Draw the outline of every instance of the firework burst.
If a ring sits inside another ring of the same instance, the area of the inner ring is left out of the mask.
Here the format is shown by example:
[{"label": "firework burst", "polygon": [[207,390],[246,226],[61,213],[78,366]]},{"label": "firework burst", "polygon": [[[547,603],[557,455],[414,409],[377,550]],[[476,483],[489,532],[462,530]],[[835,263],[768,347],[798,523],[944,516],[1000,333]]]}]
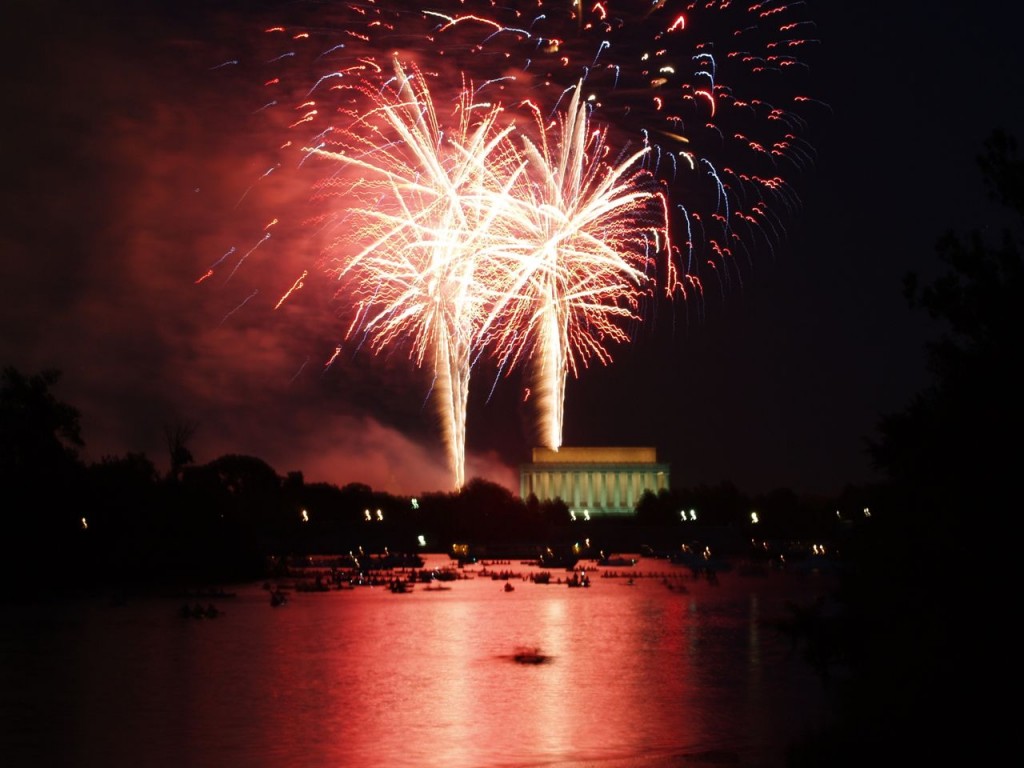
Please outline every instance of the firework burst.
[{"label": "firework burst", "polygon": [[556,450],[561,446],[566,380],[570,373],[576,377],[591,358],[610,363],[609,343],[629,341],[628,323],[640,319],[635,311],[643,294],[653,284],[656,255],[671,252],[663,198],[649,175],[637,167],[649,150],[643,149],[617,163],[606,163],[605,131],[591,131],[585,107],[580,104],[576,90],[552,140],[538,124],[539,144],[522,135],[523,154],[528,164],[506,208],[515,237],[501,275],[504,285],[491,316],[497,319],[496,349],[503,366],[512,369],[525,357],[533,358],[534,388],[539,400],[541,443]]},{"label": "firework burst", "polygon": [[[474,100],[495,104],[516,120],[532,122],[537,114],[552,125],[574,93],[587,108],[589,120],[608,132],[608,142],[619,149],[647,148],[644,167],[663,182],[671,210],[677,273],[662,277],[664,291],[699,298],[709,277],[725,289],[755,263],[756,252],[776,246],[800,204],[790,179],[813,163],[808,122],[822,104],[804,91],[810,68],[804,58],[817,44],[807,4],[770,0],[741,4],[728,0],[639,2],[616,0],[583,4],[569,0],[494,3],[489,0],[422,2],[415,8],[397,2],[289,4],[286,24],[268,24],[251,59],[259,63],[251,81],[263,84],[252,98],[253,119],[290,148],[316,146],[335,131],[339,117],[367,109],[366,93],[352,84],[373,81],[380,87],[393,77],[392,57],[417,64],[439,103],[456,102],[466,79],[474,81]],[[296,166],[295,157],[282,157],[279,167]]]},{"label": "firework burst", "polygon": [[640,183],[648,174],[632,170],[647,150],[641,150],[616,167],[601,161],[605,147],[600,132],[590,134],[585,110],[572,98],[558,134],[551,142],[539,125],[539,145],[513,123],[499,124],[500,109],[473,105],[470,88],[464,88],[450,121],[441,120],[422,77],[395,64],[395,86],[372,94],[377,105],[339,134],[334,149],[314,148],[316,156],[346,169],[323,185],[346,202],[331,209],[347,223],[346,234],[330,247],[329,268],[342,283],[337,296],[356,307],[350,333],[365,334],[375,352],[407,344],[417,367],[430,363],[455,486],[463,484],[468,387],[474,358],[489,351],[510,371],[523,359],[534,358],[541,403],[543,441],[556,449],[560,444],[566,375],[593,356],[608,362],[607,342],[629,339],[619,322],[632,319],[641,289],[651,280],[648,263],[661,235],[651,232],[650,205],[658,196]]},{"label": "firework burst", "polygon": [[471,364],[486,313],[488,287],[495,284],[494,265],[488,255],[493,246],[492,222],[501,208],[488,202],[499,199],[509,176],[515,179],[514,159],[503,145],[511,127],[497,128],[498,109],[474,107],[468,89],[463,89],[452,120],[441,122],[424,79],[414,69],[410,76],[396,61],[394,87],[366,94],[376,105],[338,134],[332,149],[310,148],[315,155],[349,170],[323,184],[344,201],[332,211],[349,229],[329,246],[326,267],[342,284],[337,298],[355,308],[350,334],[364,335],[375,352],[407,344],[418,368],[429,363],[445,441],[456,487],[464,483],[466,412]]},{"label": "firework burst", "polygon": [[512,2],[496,5],[486,0],[454,0],[407,6],[388,2],[289,5],[287,24],[267,25],[259,52],[261,92],[251,114],[264,135],[282,136],[276,169],[297,174],[318,169],[315,200],[327,213],[306,217],[326,246],[322,267],[340,281],[336,299],[352,316],[349,332],[377,352],[407,347],[416,366],[429,368],[457,487],[464,481],[465,415],[471,369],[484,356],[508,372],[530,362],[542,406],[541,442],[556,448],[561,444],[566,380],[594,360],[610,363],[609,345],[629,341],[644,296],[684,296],[702,312],[709,275],[725,291],[753,263],[756,251],[775,247],[800,202],[787,178],[812,162],[805,113],[819,103],[799,90],[806,65],[800,57],[816,42],[803,4],[768,0],[740,6],[728,0],[691,2]]}]

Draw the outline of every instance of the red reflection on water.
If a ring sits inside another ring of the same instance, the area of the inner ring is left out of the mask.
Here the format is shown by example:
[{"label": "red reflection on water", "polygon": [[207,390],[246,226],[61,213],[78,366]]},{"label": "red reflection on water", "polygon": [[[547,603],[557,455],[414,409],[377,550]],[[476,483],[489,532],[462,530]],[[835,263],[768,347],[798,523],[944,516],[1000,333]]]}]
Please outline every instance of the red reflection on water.
[{"label": "red reflection on water", "polygon": [[[106,605],[75,619],[73,636],[51,628],[67,625],[50,618],[25,629],[46,642],[52,683],[61,678],[60,696],[33,698],[52,751],[54,743],[79,766],[180,765],[315,766],[384,763],[391,767],[442,765],[451,768],[638,760],[640,756],[714,754],[750,765],[781,765],[786,743],[821,710],[823,695],[812,671],[790,652],[788,640],[765,629],[762,618],[780,614],[784,603],[818,587],[783,577],[752,579],[726,573],[717,587],[657,561],[643,561],[624,578],[606,578],[596,569],[588,589],[568,589],[564,583],[537,584],[519,577],[512,592],[486,577],[450,582],[451,590],[431,591],[418,584],[409,594],[395,594],[383,586],[317,593],[293,592],[287,605],[272,609],[261,585],[243,585],[216,620],[181,619],[178,604],[156,599],[112,609]],[[536,647],[550,658],[543,664],[517,664],[512,657],[519,646]]]}]

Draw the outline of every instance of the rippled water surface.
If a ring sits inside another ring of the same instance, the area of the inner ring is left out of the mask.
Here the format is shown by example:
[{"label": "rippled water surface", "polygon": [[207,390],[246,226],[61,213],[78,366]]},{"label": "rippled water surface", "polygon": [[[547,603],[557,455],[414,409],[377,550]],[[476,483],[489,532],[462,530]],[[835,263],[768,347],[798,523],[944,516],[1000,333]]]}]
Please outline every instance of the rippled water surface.
[{"label": "rippled water surface", "polygon": [[[828,588],[821,576],[735,570],[721,575],[715,585],[658,560],[642,560],[634,567],[593,571],[590,588],[568,589],[559,570],[547,586],[523,578],[536,569],[516,563],[489,565],[489,571],[513,571],[511,592],[478,565],[440,591],[417,584],[410,594],[395,594],[381,586],[317,593],[292,591],[286,605],[272,608],[263,583],[227,587],[236,596],[214,601],[223,613],[215,619],[182,618],[180,597],[130,598],[122,603],[103,597],[62,605],[20,606],[0,619],[0,727],[5,753],[20,765],[119,766],[444,766],[448,768],[725,764],[768,768],[783,765],[785,745],[822,717],[824,694],[817,678],[769,621],[784,614],[787,599],[804,603]],[[513,656],[521,646],[538,648],[547,660],[537,664],[518,663]]]}]

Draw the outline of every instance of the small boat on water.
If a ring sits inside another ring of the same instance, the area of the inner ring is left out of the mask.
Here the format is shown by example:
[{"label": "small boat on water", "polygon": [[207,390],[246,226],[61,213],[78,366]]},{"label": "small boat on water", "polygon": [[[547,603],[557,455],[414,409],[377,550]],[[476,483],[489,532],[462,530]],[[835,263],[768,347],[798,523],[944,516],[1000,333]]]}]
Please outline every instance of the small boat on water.
[{"label": "small boat on water", "polygon": [[512,657],[515,662],[521,664],[540,664],[548,661],[549,657],[541,652],[538,647],[531,647],[523,646],[516,649]]},{"label": "small boat on water", "polygon": [[467,577],[461,576],[459,572],[454,569],[448,568],[439,568],[428,572],[424,572],[420,575],[422,580],[433,582],[438,581],[442,581],[446,582],[460,580],[458,579]]},{"label": "small boat on water", "polygon": [[638,559],[630,557],[607,555],[603,551],[597,561],[598,565],[605,567],[633,567],[636,563]]},{"label": "small boat on water", "polygon": [[548,548],[539,553],[535,564],[541,568],[549,568],[553,569],[560,568],[567,570],[572,570],[576,565],[580,559],[579,554],[570,549],[556,551],[550,548]]},{"label": "small boat on water", "polygon": [[668,589],[668,590],[683,594],[688,594],[689,591],[685,584],[679,583],[674,584],[667,579],[664,579],[663,582]]},{"label": "small boat on water", "polygon": [[590,579],[585,572],[581,573],[576,571],[566,582],[569,587],[590,587]]},{"label": "small boat on water", "polygon": [[510,583],[506,581],[503,588],[505,592],[509,592],[514,591],[515,587]]}]

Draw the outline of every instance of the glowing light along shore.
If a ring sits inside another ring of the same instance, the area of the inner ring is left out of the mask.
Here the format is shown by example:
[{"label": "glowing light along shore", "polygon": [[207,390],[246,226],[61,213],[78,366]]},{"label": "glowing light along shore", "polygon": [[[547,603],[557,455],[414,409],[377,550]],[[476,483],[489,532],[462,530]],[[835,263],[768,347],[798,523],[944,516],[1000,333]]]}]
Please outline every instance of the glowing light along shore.
[{"label": "glowing light along shore", "polygon": [[664,210],[648,174],[634,169],[645,149],[613,168],[599,159],[605,147],[600,133],[590,134],[586,114],[576,98],[571,99],[560,133],[552,140],[542,133],[539,146],[512,124],[499,124],[500,109],[472,105],[470,89],[462,89],[450,130],[445,130],[424,81],[413,68],[410,75],[396,62],[396,88],[374,93],[377,106],[351,124],[335,150],[311,149],[316,155],[358,171],[347,184],[331,183],[343,191],[348,232],[330,248],[330,268],[343,284],[338,294],[358,307],[349,334],[366,334],[374,351],[410,343],[410,355],[419,367],[429,361],[455,485],[464,484],[466,409],[472,362],[481,354],[497,355],[507,371],[532,358],[541,397],[545,443],[554,449],[560,445],[566,374],[593,356],[608,361],[607,341],[628,341],[628,333],[617,323],[632,319],[640,290],[651,281],[647,267],[653,251],[667,243],[667,219],[650,215]]}]

